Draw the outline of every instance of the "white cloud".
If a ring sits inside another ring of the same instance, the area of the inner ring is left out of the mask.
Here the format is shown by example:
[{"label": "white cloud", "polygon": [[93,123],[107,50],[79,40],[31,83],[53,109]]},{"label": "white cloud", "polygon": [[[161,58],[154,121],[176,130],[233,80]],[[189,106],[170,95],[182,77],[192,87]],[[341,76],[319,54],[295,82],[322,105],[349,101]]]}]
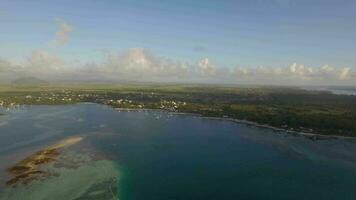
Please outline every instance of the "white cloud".
[{"label": "white cloud", "polygon": [[10,62],[9,62],[5,60],[1,60],[0,58],[0,73],[2,72],[6,72],[12,70],[12,68]]},{"label": "white cloud", "polygon": [[308,67],[304,65],[299,65],[296,63],[294,63],[288,67],[267,67],[245,68],[237,67],[233,70],[233,74],[237,79],[242,80],[253,80],[257,82],[276,83],[296,84],[305,83],[309,84],[318,83],[336,83],[350,81],[356,81],[352,79],[353,75],[353,72],[351,68],[337,68],[326,65],[319,67]]},{"label": "white cloud", "polygon": [[41,75],[42,76],[48,75],[52,75],[56,73],[62,73],[66,69],[64,60],[56,56],[51,54],[48,52],[44,50],[36,50],[32,52],[32,53],[28,58],[26,62],[23,64],[24,70],[27,74],[36,76]]},{"label": "white cloud", "polygon": [[208,58],[205,58],[201,59],[198,63],[198,70],[200,73],[200,74],[208,76],[212,76],[216,74],[216,69],[214,65],[210,62]]},{"label": "white cloud", "polygon": [[106,77],[112,79],[124,79],[145,80],[164,79],[171,78],[175,79],[186,75],[188,71],[187,70],[187,65],[183,63],[178,62],[174,62],[168,59],[158,57],[152,54],[149,50],[141,48],[133,48],[121,53],[109,53],[103,63],[99,64],[88,64],[91,66],[88,69],[82,68],[82,71],[89,71],[97,73],[98,75]]},{"label": "white cloud", "polygon": [[62,20],[57,20],[58,25],[58,29],[55,35],[55,41],[54,39],[55,44],[63,45],[68,43],[70,40],[70,36],[69,34],[74,30],[73,26]]},{"label": "white cloud", "polygon": [[246,77],[251,75],[249,70],[245,68],[240,67],[236,67],[232,70],[232,74],[237,77]]},{"label": "white cloud", "polygon": [[18,73],[22,71],[23,69],[21,65],[8,61],[9,60],[0,59],[0,73]]},{"label": "white cloud", "polygon": [[74,70],[69,68],[68,64],[64,60],[59,57],[48,52],[44,50],[34,50],[31,54],[25,61],[16,63],[4,60],[0,60],[0,75],[6,74],[8,79],[14,79],[23,76],[32,76],[47,79],[52,79],[55,77],[61,78],[66,74],[74,73]]},{"label": "white cloud", "polygon": [[41,70],[60,70],[62,66],[63,68],[64,62],[61,58],[51,54],[48,52],[44,50],[34,50],[31,55],[28,59],[28,65],[33,68],[37,68]]},{"label": "white cloud", "polygon": [[349,80],[351,77],[351,69],[349,68],[344,68],[342,69],[341,70],[339,75],[339,79],[342,80]]},{"label": "white cloud", "polygon": [[110,51],[106,51],[104,58],[101,62],[81,64],[68,62],[63,59],[44,50],[35,50],[23,63],[15,63],[0,59],[0,77],[7,77],[32,76],[49,79],[69,79],[82,80],[89,79],[118,81],[122,80],[137,81],[176,81],[181,82],[234,83],[267,84],[339,84],[356,84],[356,78],[355,70],[352,68],[343,68],[326,65],[318,67],[312,67],[295,63],[289,66],[281,67],[266,67],[262,66],[256,67],[239,67],[231,68],[218,66],[212,63],[209,58],[204,58],[200,60],[195,64],[173,61],[172,60],[154,55],[151,51],[141,48],[133,48],[119,53]]},{"label": "white cloud", "polygon": [[298,76],[302,77],[306,77],[313,73],[313,69],[311,67],[307,67],[303,65],[298,65],[297,63],[293,63],[289,68],[289,71],[290,75]]},{"label": "white cloud", "polygon": [[10,81],[15,77],[21,76],[23,73],[23,69],[21,66],[6,60],[2,59],[0,59],[0,83],[5,83]]}]

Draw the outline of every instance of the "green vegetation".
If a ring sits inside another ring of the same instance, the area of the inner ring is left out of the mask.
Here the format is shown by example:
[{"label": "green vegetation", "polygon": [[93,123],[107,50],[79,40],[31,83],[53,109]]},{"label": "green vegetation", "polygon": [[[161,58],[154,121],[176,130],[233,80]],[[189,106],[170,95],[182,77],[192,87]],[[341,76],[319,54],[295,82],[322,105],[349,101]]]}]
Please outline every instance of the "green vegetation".
[{"label": "green vegetation", "polygon": [[21,104],[45,104],[49,105],[78,103],[79,102],[90,102],[104,104],[117,108],[146,109],[161,109],[174,112],[182,112],[199,114],[209,117],[225,117],[255,122],[289,130],[331,135],[356,136],[356,96],[334,95],[324,91],[308,91],[296,88],[278,87],[228,87],[189,85],[105,85],[101,85],[41,86],[35,87],[15,86],[0,86],[0,106],[15,106]]}]

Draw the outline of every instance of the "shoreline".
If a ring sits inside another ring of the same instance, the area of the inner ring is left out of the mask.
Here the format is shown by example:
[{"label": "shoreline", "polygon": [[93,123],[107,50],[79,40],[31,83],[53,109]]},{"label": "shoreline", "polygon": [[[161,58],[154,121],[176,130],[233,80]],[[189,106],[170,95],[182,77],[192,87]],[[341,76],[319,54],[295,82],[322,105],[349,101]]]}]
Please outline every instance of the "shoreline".
[{"label": "shoreline", "polygon": [[157,111],[164,112],[172,114],[181,115],[187,115],[195,117],[199,117],[205,119],[218,120],[234,122],[236,123],[248,125],[260,128],[264,128],[272,130],[276,132],[285,132],[288,134],[296,136],[302,136],[309,139],[313,140],[332,139],[356,139],[356,137],[349,136],[333,135],[326,135],[315,133],[309,133],[305,132],[286,129],[273,126],[265,124],[261,124],[256,122],[246,120],[242,120],[233,118],[225,117],[210,117],[204,116],[201,114],[194,113],[180,112],[175,112],[167,110],[161,109],[132,108],[114,108],[114,110],[123,111]]},{"label": "shoreline", "polygon": [[[176,115],[187,115],[199,117],[203,117],[201,116],[203,115],[195,113],[179,112],[175,112],[167,110],[161,109],[145,108],[121,108],[111,107],[115,109],[113,110],[122,111],[131,111],[135,112],[136,110],[136,112],[145,111],[151,111],[158,112],[156,111],[168,113]],[[110,106],[109,104],[108,106]]]},{"label": "shoreline", "polygon": [[[356,139],[356,136],[331,135],[327,135],[318,133],[310,133],[299,131],[282,128],[273,126],[266,124],[261,124],[253,121],[243,120],[233,118],[225,117],[210,117],[197,113],[181,112],[177,111],[173,111],[157,108],[158,109],[152,108],[126,108],[114,107],[111,105],[101,103],[87,102],[74,102],[70,104],[59,104],[62,105],[74,105],[79,104],[77,105],[84,104],[82,105],[89,104],[94,104],[107,106],[117,111],[132,111],[134,112],[139,111],[137,112],[146,111],[156,111],[169,113],[177,115],[186,115],[208,119],[221,120],[229,121],[237,123],[249,125],[261,128],[265,128],[273,130],[277,132],[283,131],[289,134],[299,136],[303,136],[310,139],[314,140],[325,139]],[[30,104],[21,104],[24,105],[32,105]],[[42,105],[44,104],[40,104],[38,105]],[[50,106],[52,105],[47,105]]]},{"label": "shoreline", "polygon": [[326,135],[315,133],[309,133],[300,131],[290,130],[282,128],[272,126],[265,124],[260,124],[256,122],[245,120],[241,120],[232,118],[214,117],[207,117],[201,116],[202,118],[214,120],[218,120],[229,121],[241,124],[252,126],[259,128],[263,128],[272,130],[276,132],[284,132],[291,135],[298,136],[302,136],[306,138],[314,140],[327,139],[356,139],[356,137],[347,136],[331,135]]}]

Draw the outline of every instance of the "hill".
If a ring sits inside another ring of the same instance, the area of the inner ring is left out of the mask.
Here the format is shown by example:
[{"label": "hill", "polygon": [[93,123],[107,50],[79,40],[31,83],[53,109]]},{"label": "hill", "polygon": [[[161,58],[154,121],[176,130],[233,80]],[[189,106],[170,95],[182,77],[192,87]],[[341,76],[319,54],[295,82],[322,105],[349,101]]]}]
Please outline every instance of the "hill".
[{"label": "hill", "polygon": [[48,83],[48,82],[38,78],[34,77],[23,77],[19,78],[11,82],[12,85],[19,85],[23,86],[28,85],[34,86],[32,85],[47,85]]}]

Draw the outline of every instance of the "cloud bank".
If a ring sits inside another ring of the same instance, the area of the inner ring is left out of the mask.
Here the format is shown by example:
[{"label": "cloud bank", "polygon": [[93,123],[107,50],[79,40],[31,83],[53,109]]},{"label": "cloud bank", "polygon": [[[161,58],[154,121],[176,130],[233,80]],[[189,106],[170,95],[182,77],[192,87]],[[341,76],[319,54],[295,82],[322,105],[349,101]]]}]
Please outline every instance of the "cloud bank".
[{"label": "cloud bank", "polygon": [[166,82],[193,82],[210,83],[263,84],[296,85],[331,84],[356,84],[356,74],[355,70],[349,67],[334,67],[326,65],[317,67],[313,67],[295,63],[284,67],[221,67],[211,62],[209,58],[203,58],[194,63],[175,61],[153,54],[150,50],[141,48],[133,48],[122,52],[109,52],[101,62],[95,63],[87,63],[76,66],[55,55],[43,50],[35,50],[23,63],[15,63],[4,59],[0,59],[0,78],[14,79],[23,76],[31,76],[47,80],[91,80],[114,81],[143,81]]}]

